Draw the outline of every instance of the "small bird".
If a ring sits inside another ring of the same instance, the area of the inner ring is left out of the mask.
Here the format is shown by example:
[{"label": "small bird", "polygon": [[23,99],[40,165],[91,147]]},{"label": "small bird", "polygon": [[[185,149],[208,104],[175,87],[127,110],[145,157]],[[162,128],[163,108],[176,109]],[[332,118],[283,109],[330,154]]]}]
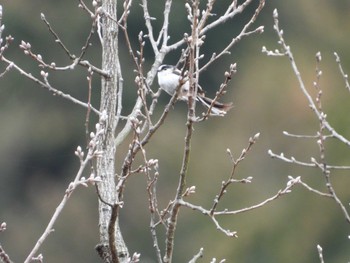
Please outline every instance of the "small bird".
[{"label": "small bird", "polygon": [[[181,72],[175,66],[169,65],[161,65],[158,69],[157,75],[158,77],[158,82],[161,89],[162,89],[170,95],[173,96],[180,83],[181,78]],[[212,115],[220,116],[224,116],[232,107],[232,103],[226,104],[221,103],[213,100],[209,98],[205,97],[204,92],[200,86],[198,86],[197,97],[196,95],[196,100],[201,102],[206,108],[210,108],[210,106],[213,102],[210,113]],[[187,80],[180,89],[178,98],[187,102],[189,94],[189,81]]]}]

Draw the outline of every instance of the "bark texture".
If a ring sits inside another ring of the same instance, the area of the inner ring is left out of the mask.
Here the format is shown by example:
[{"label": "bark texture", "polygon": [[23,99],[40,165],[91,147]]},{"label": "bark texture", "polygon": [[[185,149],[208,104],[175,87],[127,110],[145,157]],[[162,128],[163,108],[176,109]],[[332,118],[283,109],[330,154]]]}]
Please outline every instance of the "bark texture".
[{"label": "bark texture", "polygon": [[103,41],[102,46],[102,69],[110,74],[108,78],[102,78],[100,112],[106,112],[106,118],[103,139],[103,143],[100,150],[103,151],[102,157],[98,159],[96,167],[97,173],[101,178],[102,182],[98,184],[98,189],[101,200],[99,202],[99,220],[100,242],[96,248],[102,259],[106,262],[113,262],[111,254],[111,245],[115,246],[118,258],[118,262],[126,262],[129,255],[120,231],[118,220],[116,220],[114,235],[115,243],[110,244],[111,239],[109,233],[109,225],[112,212],[112,206],[118,202],[117,198],[115,178],[115,156],[116,152],[115,141],[116,111],[119,93],[118,93],[121,76],[118,66],[119,62],[118,47],[118,27],[116,23],[117,5],[117,0],[103,0],[102,5],[103,12],[101,21],[102,37]]}]

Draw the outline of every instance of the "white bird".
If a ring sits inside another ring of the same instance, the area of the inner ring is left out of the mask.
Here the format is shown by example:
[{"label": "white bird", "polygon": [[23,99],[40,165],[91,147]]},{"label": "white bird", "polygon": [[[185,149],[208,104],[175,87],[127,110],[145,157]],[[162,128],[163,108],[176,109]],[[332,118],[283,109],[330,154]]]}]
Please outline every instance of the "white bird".
[{"label": "white bird", "polygon": [[[169,65],[161,65],[158,69],[158,74],[157,72],[158,79],[158,83],[161,89],[162,89],[170,95],[173,96],[180,83],[181,78],[181,73],[175,66]],[[198,88],[196,100],[201,102],[207,109],[213,103],[211,110],[210,114],[213,115],[224,116],[232,107],[232,103],[226,104],[215,101],[214,104],[212,99],[205,97],[204,92],[199,85]],[[187,102],[189,94],[189,81],[187,80],[180,89],[178,98]]]}]

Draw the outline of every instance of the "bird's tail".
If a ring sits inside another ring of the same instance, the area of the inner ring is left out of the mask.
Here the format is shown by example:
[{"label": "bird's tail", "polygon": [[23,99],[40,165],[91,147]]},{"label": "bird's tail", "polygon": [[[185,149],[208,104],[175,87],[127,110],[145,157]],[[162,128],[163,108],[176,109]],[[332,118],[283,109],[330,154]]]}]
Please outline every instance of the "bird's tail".
[{"label": "bird's tail", "polygon": [[212,99],[208,98],[203,95],[200,95],[198,94],[197,98],[205,107],[209,109],[210,107],[210,115],[219,116],[223,116],[233,107],[232,103],[228,103],[226,104],[215,101]]}]

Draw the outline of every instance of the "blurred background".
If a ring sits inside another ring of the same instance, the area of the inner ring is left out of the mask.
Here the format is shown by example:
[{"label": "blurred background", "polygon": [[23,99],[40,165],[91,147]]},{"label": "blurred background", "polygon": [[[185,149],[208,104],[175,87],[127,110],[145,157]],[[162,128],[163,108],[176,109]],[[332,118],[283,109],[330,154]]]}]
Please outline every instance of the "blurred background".
[{"label": "blurred background", "polygon": [[[253,177],[253,184],[232,185],[220,204],[220,209],[238,209],[255,204],[273,195],[286,184],[288,175],[300,176],[313,187],[325,192],[325,181],[319,170],[292,165],[270,158],[267,153],[269,149],[305,161],[319,157],[318,147],[314,140],[285,137],[282,132],[313,135],[319,130],[319,124],[300,90],[287,58],[283,57],[268,57],[260,51],[263,45],[272,50],[279,48],[273,26],[272,12],[277,7],[286,42],[290,45],[307,88],[315,96],[312,83],[315,79],[315,53],[322,52],[322,72],[323,106],[329,121],[339,133],[350,139],[349,113],[349,97],[332,52],[339,52],[345,72],[350,72],[350,30],[350,2],[346,0],[331,1],[325,0],[285,1],[269,0],[253,27],[265,25],[265,32],[242,40],[225,56],[201,75],[200,80],[209,95],[213,95],[224,78],[223,74],[231,63],[237,63],[238,69],[223,100],[233,102],[235,106],[225,118],[212,118],[195,126],[187,186],[196,185],[196,193],[188,201],[210,208],[221,184],[231,173],[230,159],[226,152],[228,147],[237,158],[252,135],[261,132],[260,139],[237,170],[236,178]],[[79,166],[79,162],[73,153],[78,145],[85,147],[85,122],[86,110],[48,92],[14,71],[10,71],[0,81],[0,222],[7,221],[7,231],[0,234],[0,242],[15,263],[23,261],[43,231]],[[350,260],[349,245],[349,227],[340,209],[333,200],[322,198],[297,186],[293,192],[260,209],[238,215],[219,218],[222,225],[228,229],[238,231],[238,238],[229,238],[217,230],[210,220],[199,213],[184,209],[180,214],[175,243],[174,262],[187,262],[203,246],[204,252],[203,262],[208,262],[214,257],[232,262],[286,262],[319,262],[316,246],[320,244],[324,250],[325,262],[344,262]],[[3,23],[7,26],[2,36],[13,35],[14,41],[4,55],[35,76],[40,76],[40,68],[17,47],[22,40],[31,43],[33,52],[41,54],[45,62],[55,61],[58,66],[71,63],[65,53],[54,41],[40,17],[42,12],[73,54],[78,54],[90,29],[90,17],[77,7],[78,1],[13,0],[3,2]],[[98,230],[97,198],[93,187],[81,188],[74,193],[55,226],[55,230],[40,249],[46,262],[100,262],[94,247],[99,241]],[[148,158],[159,159],[160,175],[158,187],[159,207],[164,208],[175,194],[182,157],[185,132],[186,104],[180,101],[148,146]],[[138,175],[130,178],[125,195],[125,205],[122,211],[121,227],[131,255],[135,250],[141,253],[142,262],[156,262],[149,229],[149,216],[145,177]],[[244,13],[209,33],[202,51],[207,60],[213,52],[218,52],[236,35],[255,10],[258,0],[253,3]],[[67,72],[50,72],[49,79],[54,87],[86,102],[88,89],[85,68]],[[121,36],[121,51],[125,91],[123,110],[125,115],[129,113],[136,98],[133,65]],[[170,22],[170,43],[176,42],[189,27],[186,17],[183,1],[174,1]],[[348,148],[335,140],[328,140],[326,146],[326,159],[333,165],[350,165]],[[140,30],[146,31],[139,2],[135,1],[129,19],[129,31],[135,48]],[[334,187],[344,204],[349,204],[349,171],[333,171],[332,176]],[[163,5],[158,1],[150,1],[150,14],[158,19],[154,24],[155,33],[161,28]],[[86,58],[95,65],[100,66],[101,49],[95,36]],[[99,109],[100,80],[94,74],[92,104]],[[126,142],[118,151],[116,168],[118,172],[127,146]],[[165,63],[172,64],[178,61],[180,50],[166,56]],[[150,47],[146,45],[146,66],[148,70],[154,57]],[[157,117],[170,97],[164,93],[156,110]],[[221,0],[214,12],[219,14],[229,1]],[[164,231],[159,227],[160,245],[164,248]],[[96,117],[91,116],[90,127],[96,122]],[[151,89],[159,89],[155,81]],[[6,65],[0,64],[1,73]]]}]

